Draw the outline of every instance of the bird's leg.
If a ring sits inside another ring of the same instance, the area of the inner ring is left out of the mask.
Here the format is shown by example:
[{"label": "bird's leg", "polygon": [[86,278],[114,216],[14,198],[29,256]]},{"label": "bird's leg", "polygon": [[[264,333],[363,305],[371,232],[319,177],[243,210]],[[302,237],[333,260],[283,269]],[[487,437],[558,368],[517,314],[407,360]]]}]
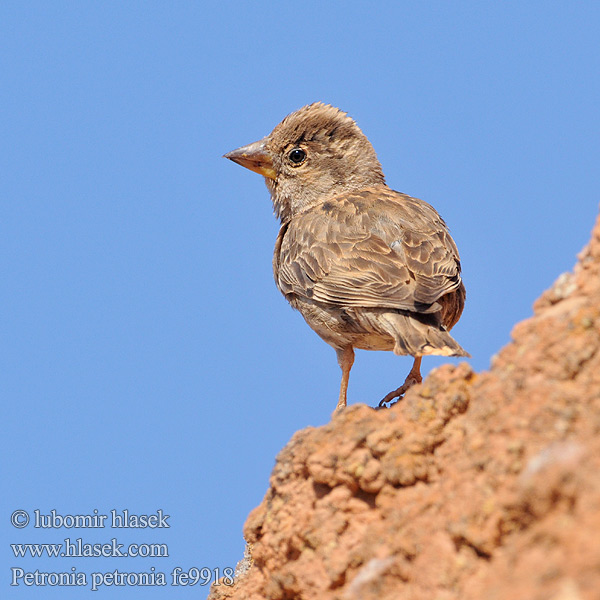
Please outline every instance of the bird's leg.
[{"label": "bird's leg", "polygon": [[350,371],[354,361],[355,354],[352,346],[348,346],[341,350],[336,350],[339,364],[342,370],[342,376],[338,403],[336,407],[335,412],[339,411],[346,407],[347,403],[347,391]]},{"label": "bird's leg", "polygon": [[414,359],[413,365],[402,386],[386,395],[379,403],[379,407],[384,407],[385,404],[396,398],[401,398],[407,390],[415,384],[422,382],[422,377],[420,371],[422,357],[417,355]]}]

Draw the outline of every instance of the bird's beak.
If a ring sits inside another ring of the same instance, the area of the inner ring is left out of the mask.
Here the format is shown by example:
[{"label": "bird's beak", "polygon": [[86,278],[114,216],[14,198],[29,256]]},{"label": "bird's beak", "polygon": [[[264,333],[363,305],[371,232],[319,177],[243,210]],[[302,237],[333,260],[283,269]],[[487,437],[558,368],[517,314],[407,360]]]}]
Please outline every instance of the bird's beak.
[{"label": "bird's beak", "polygon": [[223,156],[243,166],[268,178],[275,180],[276,176],[271,157],[266,148],[266,138],[227,153]]}]

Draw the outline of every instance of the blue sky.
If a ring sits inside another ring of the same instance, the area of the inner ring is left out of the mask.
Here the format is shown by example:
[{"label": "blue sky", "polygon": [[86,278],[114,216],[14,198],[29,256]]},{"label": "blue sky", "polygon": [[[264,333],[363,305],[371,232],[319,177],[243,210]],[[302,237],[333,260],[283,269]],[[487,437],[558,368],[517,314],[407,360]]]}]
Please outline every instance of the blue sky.
[{"label": "blue sky", "polygon": [[[316,100],[330,102],[351,114],[376,148],[390,187],[431,202],[445,218],[461,251],[468,300],[454,337],[471,352],[474,369],[487,369],[491,356],[510,339],[511,326],[530,315],[533,300],[572,264],[587,240],[598,208],[600,5],[595,2],[398,2],[390,3],[7,2],[0,4],[0,112],[2,217],[0,221],[2,456],[2,598],[62,598],[62,587],[9,587],[10,567],[49,572],[132,572],[233,567],[243,554],[242,526],[249,511],[261,501],[277,453],[297,429],[327,423],[336,404],[340,375],[334,352],[312,332],[275,289],[270,267],[277,227],[262,178],[222,158],[223,153],[266,135],[287,113]],[[133,514],[151,514],[161,509],[170,516],[168,530],[13,529],[9,515],[18,509],[76,515],[128,510]],[[61,543],[66,537],[86,542],[167,543],[169,558],[15,558],[8,543]],[[349,401],[373,404],[403,381],[412,361],[388,353],[358,352],[350,380]],[[208,587],[104,587],[102,598],[206,596]],[[90,585],[68,591],[75,597],[88,597]],[[448,360],[426,358],[424,372]]]}]

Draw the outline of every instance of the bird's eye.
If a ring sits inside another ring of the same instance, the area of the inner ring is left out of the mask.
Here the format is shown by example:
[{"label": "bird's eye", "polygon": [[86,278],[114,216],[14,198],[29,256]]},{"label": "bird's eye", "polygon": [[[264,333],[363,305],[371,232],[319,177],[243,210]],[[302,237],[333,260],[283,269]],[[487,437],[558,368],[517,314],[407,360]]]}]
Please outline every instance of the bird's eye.
[{"label": "bird's eye", "polygon": [[290,161],[296,166],[297,166],[304,162],[306,158],[306,152],[300,148],[295,148],[291,150],[288,156]]}]

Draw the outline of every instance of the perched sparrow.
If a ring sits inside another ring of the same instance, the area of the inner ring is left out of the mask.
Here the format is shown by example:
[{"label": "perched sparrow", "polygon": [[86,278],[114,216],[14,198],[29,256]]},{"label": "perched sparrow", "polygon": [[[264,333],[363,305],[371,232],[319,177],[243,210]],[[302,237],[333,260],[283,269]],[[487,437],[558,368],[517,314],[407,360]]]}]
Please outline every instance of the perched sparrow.
[{"label": "perched sparrow", "polygon": [[228,153],[225,157],[264,176],[281,227],[276,241],[273,263],[276,285],[293,307],[299,310],[310,327],[336,351],[342,375],[337,411],[345,407],[349,375],[354,359],[354,349],[394,351],[397,355],[413,355],[414,363],[403,385],[386,396],[379,405],[402,396],[410,386],[421,381],[420,367],[422,355],[470,356],[448,333],[460,317],[464,306],[465,296],[458,251],[443,220],[431,206],[423,201],[392,190],[386,184],[382,169],[372,145],[353,120],[337,108],[319,102],[304,107],[286,117],[266,138]]}]

